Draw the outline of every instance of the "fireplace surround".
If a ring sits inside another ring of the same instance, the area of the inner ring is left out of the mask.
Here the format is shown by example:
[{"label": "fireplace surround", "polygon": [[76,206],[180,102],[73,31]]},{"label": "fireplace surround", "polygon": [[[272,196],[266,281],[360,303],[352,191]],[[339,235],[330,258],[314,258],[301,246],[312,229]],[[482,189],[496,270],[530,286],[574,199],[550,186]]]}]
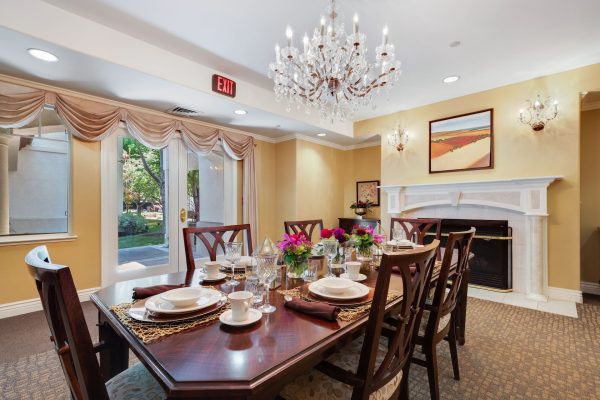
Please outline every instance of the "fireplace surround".
[{"label": "fireplace surround", "polygon": [[[472,182],[441,183],[402,185],[385,185],[380,187],[387,195],[386,211],[389,217],[395,216],[417,218],[500,220],[508,222],[508,226],[512,227],[512,257],[513,261],[512,276],[512,284],[514,292],[525,293],[530,300],[547,301],[547,219],[548,215],[547,204],[547,187],[561,176],[548,176]],[[389,218],[381,218],[385,223],[389,224]]]}]

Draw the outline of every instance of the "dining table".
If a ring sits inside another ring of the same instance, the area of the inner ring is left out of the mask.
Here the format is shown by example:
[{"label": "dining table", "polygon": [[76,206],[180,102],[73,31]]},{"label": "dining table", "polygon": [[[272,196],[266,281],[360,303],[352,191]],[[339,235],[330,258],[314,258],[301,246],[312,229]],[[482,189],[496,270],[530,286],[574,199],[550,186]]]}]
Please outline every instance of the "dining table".
[{"label": "dining table", "polygon": [[[309,371],[320,362],[359,336],[367,325],[368,312],[352,320],[326,321],[285,307],[285,297],[280,291],[305,287],[302,279],[289,279],[281,268],[281,287],[269,292],[270,302],[278,309],[270,314],[264,314],[258,323],[244,327],[230,327],[217,321],[163,337],[158,340],[146,343],[133,333],[111,309],[114,306],[132,302],[132,288],[168,284],[185,284],[192,287],[201,285],[201,271],[174,273],[119,282],[98,291],[91,296],[91,300],[98,310],[99,320],[99,338],[103,348],[99,355],[104,378],[108,379],[128,368],[130,349],[166,391],[167,399],[274,399],[284,386],[298,376]],[[467,279],[463,279],[457,318],[459,341],[464,343],[464,324],[466,313],[466,286]],[[402,277],[393,273],[390,282],[390,290],[401,294],[387,303],[386,310],[390,311],[399,306],[402,299]],[[211,285],[226,294],[234,290],[244,290],[244,280],[238,287],[228,286],[225,281]],[[361,283],[375,288],[377,269],[372,267],[364,271],[368,278]],[[436,281],[440,267],[434,269],[432,284]]]}]

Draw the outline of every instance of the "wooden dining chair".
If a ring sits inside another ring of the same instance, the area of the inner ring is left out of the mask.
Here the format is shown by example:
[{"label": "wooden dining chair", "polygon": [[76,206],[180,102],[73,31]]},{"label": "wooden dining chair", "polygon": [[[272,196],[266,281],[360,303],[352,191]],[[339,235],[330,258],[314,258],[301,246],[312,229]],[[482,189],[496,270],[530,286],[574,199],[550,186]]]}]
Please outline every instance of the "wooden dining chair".
[{"label": "wooden dining chair", "polygon": [[34,279],[50,330],[50,340],[53,342],[73,398],[77,400],[96,400],[134,398],[155,399],[166,399],[165,391],[140,362],[112,378],[105,384],[95,353],[104,349],[109,343],[93,344],[85,320],[83,312],[69,268],[51,263],[46,246],[39,246],[30,251],[25,259],[30,274]]},{"label": "wooden dining chair", "polygon": [[[457,346],[456,321],[457,303],[462,282],[468,266],[471,243],[475,234],[475,227],[467,231],[450,233],[447,240],[439,276],[432,299],[427,300],[424,307],[424,314],[418,336],[416,340],[417,345],[421,347],[425,360],[413,356],[412,363],[427,367],[431,399],[436,400],[440,398],[439,391],[437,356],[436,350],[438,343],[445,339],[449,344],[454,376],[455,380],[460,380]],[[456,266],[454,271],[450,274],[454,252],[457,252]]]},{"label": "wooden dining chair", "polygon": [[252,255],[252,245],[251,228],[249,224],[241,224],[239,225],[231,225],[207,227],[195,227],[183,228],[183,236],[186,258],[187,272],[193,272],[195,268],[195,261],[193,251],[193,242],[192,237],[198,238],[205,247],[208,252],[211,261],[216,261],[217,253],[219,246],[224,253],[225,251],[225,242],[234,242],[240,233],[244,241],[243,234],[245,232],[246,252],[247,255]]},{"label": "wooden dining chair", "polygon": [[[419,325],[428,286],[431,278],[436,251],[440,242],[436,240],[423,248],[396,253],[384,253],[377,277],[374,295],[364,336],[344,347],[307,374],[301,376],[283,388],[280,396],[286,400],[323,399],[351,399],[356,400],[396,398],[401,388],[401,382],[405,377],[404,370],[410,363],[414,346],[415,333]],[[385,329],[383,325],[390,282],[393,267],[398,267],[402,279],[403,299],[396,314],[397,324],[387,338],[382,334]],[[411,274],[409,266],[413,266],[417,269]]]},{"label": "wooden dining chair", "polygon": [[416,244],[424,244],[424,239],[427,234],[435,234],[434,239],[441,240],[441,219],[421,218],[391,218],[390,229],[390,240],[394,239],[394,228],[399,225],[404,231],[408,240],[416,240]]},{"label": "wooden dining chair", "polygon": [[306,236],[308,240],[312,241],[312,236],[314,232],[315,228],[318,228],[318,234],[320,239],[320,234],[323,229],[323,223],[322,219],[317,219],[313,220],[291,221],[284,221],[285,233],[290,234],[297,234],[302,232]]}]

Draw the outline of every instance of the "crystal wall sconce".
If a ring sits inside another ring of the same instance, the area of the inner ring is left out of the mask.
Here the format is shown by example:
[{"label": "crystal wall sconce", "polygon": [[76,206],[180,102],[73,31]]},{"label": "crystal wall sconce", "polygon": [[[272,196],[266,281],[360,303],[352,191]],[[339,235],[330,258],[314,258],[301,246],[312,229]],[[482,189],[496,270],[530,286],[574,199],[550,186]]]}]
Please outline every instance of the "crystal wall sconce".
[{"label": "crystal wall sconce", "polygon": [[558,116],[558,102],[551,97],[547,97],[544,101],[539,94],[533,102],[529,100],[527,101],[528,105],[527,108],[520,110],[520,115],[519,119],[521,123],[530,125],[534,131],[538,132],[543,130],[548,122]]}]

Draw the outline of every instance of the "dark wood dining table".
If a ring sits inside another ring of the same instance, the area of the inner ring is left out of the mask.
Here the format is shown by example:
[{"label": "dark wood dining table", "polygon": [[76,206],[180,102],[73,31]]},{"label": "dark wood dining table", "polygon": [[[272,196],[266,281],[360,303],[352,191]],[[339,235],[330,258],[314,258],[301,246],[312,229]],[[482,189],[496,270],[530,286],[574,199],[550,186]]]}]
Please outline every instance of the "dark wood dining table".
[{"label": "dark wood dining table", "polygon": [[[116,283],[93,294],[90,298],[99,311],[99,341],[107,343],[105,350],[100,353],[100,364],[106,380],[128,367],[128,356],[130,348],[164,388],[169,399],[197,398],[208,399],[270,399],[275,397],[285,385],[299,375],[310,370],[317,364],[358,336],[366,326],[367,314],[349,322],[329,322],[285,308],[283,295],[276,290],[270,292],[270,302],[278,308],[274,313],[264,315],[258,323],[244,328],[232,328],[216,322],[164,337],[157,341],[145,344],[122,324],[109,307],[115,305],[130,302],[133,288],[162,284],[178,284],[185,283],[195,287],[200,284],[199,269],[192,274],[175,273]],[[287,279],[282,271],[282,283],[279,290],[293,288],[305,283],[298,279]],[[390,283],[390,290],[402,290],[400,276],[393,274]],[[378,271],[371,270],[364,284],[374,288]],[[402,302],[401,297],[387,303],[387,309],[391,310]],[[226,293],[231,292],[231,288],[223,283],[214,287]],[[466,308],[466,285],[461,307]],[[244,290],[243,281],[235,290]],[[464,335],[464,327],[458,330]]]}]

